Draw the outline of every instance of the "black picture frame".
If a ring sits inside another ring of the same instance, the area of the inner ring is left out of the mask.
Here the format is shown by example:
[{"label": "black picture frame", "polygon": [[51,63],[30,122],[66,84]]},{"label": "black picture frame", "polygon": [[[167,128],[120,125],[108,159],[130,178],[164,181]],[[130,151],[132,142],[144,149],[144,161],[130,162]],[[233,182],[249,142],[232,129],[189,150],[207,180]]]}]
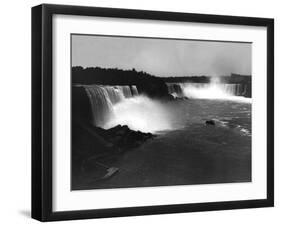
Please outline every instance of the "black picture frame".
[{"label": "black picture frame", "polygon": [[[73,6],[43,4],[32,8],[32,218],[42,221],[49,221],[114,217],[188,212],[218,210],[239,209],[246,208],[269,207],[274,205],[274,20],[266,18],[240,17],[234,16],[211,15],[169,12],[136,10],[126,9]],[[52,18],[54,14],[123,18],[189,22],[219,24],[226,24],[254,26],[261,26],[267,28],[267,199],[218,202],[187,204],[173,204],[169,205],[103,209],[55,212],[52,209],[52,202],[53,198],[52,191],[52,127],[53,96],[52,91],[53,87],[52,68]]]}]

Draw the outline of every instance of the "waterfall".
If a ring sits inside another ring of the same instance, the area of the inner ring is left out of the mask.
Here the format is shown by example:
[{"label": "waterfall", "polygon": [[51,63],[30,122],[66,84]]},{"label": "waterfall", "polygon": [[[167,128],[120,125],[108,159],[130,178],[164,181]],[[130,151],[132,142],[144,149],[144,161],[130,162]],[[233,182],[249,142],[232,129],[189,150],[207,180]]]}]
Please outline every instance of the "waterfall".
[{"label": "waterfall", "polygon": [[167,83],[168,90],[169,94],[170,94],[174,97],[176,98],[177,97],[182,97],[184,96],[183,92],[182,85],[181,83]]},{"label": "waterfall", "polygon": [[82,86],[85,90],[90,101],[92,113],[92,121],[93,125],[97,126],[102,127],[114,116],[114,112],[113,107],[114,105],[123,101],[128,98],[138,95],[138,91],[136,86],[113,86],[93,85],[76,85],[78,86]]},{"label": "waterfall", "polygon": [[199,99],[224,99],[236,96],[244,96],[247,90],[247,86],[242,84],[228,84],[216,82],[212,82],[210,83],[167,83],[168,90],[171,95],[175,97],[185,97]]},{"label": "waterfall", "polygon": [[131,86],[131,91],[133,95],[134,96],[138,96],[139,94],[136,86],[132,85],[134,86]]}]

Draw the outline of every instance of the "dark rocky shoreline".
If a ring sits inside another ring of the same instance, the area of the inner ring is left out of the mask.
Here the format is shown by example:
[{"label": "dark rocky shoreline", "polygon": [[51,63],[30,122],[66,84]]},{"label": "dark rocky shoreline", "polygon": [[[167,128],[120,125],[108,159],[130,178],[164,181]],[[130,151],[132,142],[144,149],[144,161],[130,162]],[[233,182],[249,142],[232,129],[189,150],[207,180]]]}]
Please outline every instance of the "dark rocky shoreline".
[{"label": "dark rocky shoreline", "polygon": [[[73,182],[75,182],[77,178],[86,175],[85,169],[91,171],[92,167],[97,165],[99,160],[107,158],[108,159],[113,158],[123,153],[123,152],[131,150],[140,146],[149,139],[152,139],[157,136],[150,133],[145,133],[138,131],[131,130],[128,126],[124,126],[118,125],[112,128],[106,130],[101,128],[92,126],[90,123],[87,124],[80,121],[73,121],[72,126],[72,166]],[[99,170],[95,169],[97,170],[92,171],[92,177],[98,177],[102,178],[106,174],[106,170]],[[111,167],[102,167],[108,169]]]}]

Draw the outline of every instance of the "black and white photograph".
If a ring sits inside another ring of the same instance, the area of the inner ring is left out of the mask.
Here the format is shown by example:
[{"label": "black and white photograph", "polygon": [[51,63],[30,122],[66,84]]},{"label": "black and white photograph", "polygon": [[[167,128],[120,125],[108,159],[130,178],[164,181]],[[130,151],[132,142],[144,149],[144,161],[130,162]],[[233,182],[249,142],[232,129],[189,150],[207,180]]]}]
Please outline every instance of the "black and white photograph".
[{"label": "black and white photograph", "polygon": [[[113,8],[92,6],[42,4],[32,7],[32,74],[32,102],[31,209],[32,218],[41,221],[53,221],[136,216],[269,207],[274,207],[274,19],[239,13],[221,12],[216,8],[210,15],[196,10],[167,8],[162,10],[153,9],[150,4],[147,9],[119,7]],[[228,214],[220,214],[226,218],[224,224],[231,222]],[[198,214],[189,214],[198,222]],[[247,214],[248,221],[251,225],[253,217]],[[157,220],[153,224],[163,224]],[[181,223],[182,218],[176,215]]]},{"label": "black and white photograph", "polygon": [[252,181],[252,43],[217,40],[182,39],[147,37],[111,36],[91,34],[71,34],[71,85],[71,190],[109,189],[166,186],[197,185],[227,183],[243,183]]}]

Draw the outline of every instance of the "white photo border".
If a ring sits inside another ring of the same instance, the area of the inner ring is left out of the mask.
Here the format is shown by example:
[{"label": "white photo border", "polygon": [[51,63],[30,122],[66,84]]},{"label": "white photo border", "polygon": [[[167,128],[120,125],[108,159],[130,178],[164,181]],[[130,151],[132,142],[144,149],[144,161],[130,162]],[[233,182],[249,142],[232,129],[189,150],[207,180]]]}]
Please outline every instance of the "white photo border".
[{"label": "white photo border", "polygon": [[[52,211],[82,210],[127,207],[196,203],[245,200],[266,199],[267,195],[267,102],[267,31],[266,27],[200,23],[129,19],[64,15],[55,14],[53,18],[53,156],[53,202]],[[71,33],[88,34],[169,38],[210,40],[239,41],[252,42],[252,164],[252,182],[246,183],[240,183],[193,185],[112,189],[102,189],[78,191],[71,191],[70,185],[71,141],[71,89],[70,38]]]}]

